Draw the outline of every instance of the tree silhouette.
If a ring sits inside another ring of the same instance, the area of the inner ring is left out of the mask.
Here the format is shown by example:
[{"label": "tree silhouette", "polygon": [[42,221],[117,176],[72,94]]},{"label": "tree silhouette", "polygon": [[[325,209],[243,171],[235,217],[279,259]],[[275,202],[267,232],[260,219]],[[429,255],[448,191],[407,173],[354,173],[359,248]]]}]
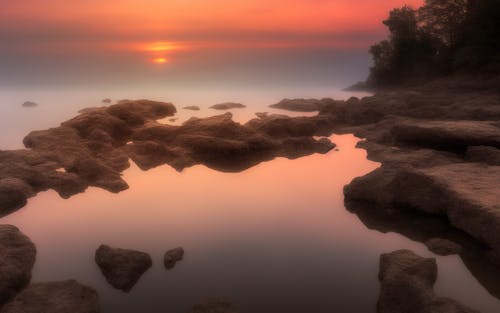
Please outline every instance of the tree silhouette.
[{"label": "tree silhouette", "polygon": [[367,81],[368,85],[375,87],[426,80],[436,77],[461,72],[500,73],[500,0],[426,0],[423,6],[417,10],[409,6],[394,9],[389,13],[389,17],[382,22],[389,28],[389,38],[372,46],[370,50],[374,63]]}]

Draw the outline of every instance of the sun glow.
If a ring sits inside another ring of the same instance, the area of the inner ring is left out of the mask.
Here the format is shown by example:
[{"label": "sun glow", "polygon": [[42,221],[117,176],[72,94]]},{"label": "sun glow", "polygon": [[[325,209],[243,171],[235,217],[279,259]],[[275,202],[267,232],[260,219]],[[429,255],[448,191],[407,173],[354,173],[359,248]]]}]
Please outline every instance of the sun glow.
[{"label": "sun glow", "polygon": [[146,46],[145,50],[152,52],[170,51],[175,50],[178,48],[175,44],[167,42],[156,42]]},{"label": "sun glow", "polygon": [[158,58],[154,58],[153,57],[152,62],[158,64],[163,64],[168,62],[168,60],[166,58],[162,57],[156,57]]}]

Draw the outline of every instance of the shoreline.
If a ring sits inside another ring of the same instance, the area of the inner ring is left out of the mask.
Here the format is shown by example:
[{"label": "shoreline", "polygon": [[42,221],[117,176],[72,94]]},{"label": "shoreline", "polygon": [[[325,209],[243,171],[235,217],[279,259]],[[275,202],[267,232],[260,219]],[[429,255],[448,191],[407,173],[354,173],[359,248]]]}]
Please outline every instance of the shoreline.
[{"label": "shoreline", "polygon": [[[120,192],[128,187],[120,173],[129,166],[129,157],[144,171],[166,163],[178,170],[200,163],[220,171],[237,172],[278,156],[284,156],[292,159],[314,153],[325,153],[336,146],[323,136],[351,133],[365,139],[357,145],[366,150],[368,159],[382,163],[382,167],[364,176],[355,179],[344,188],[346,209],[358,216],[367,227],[384,232],[395,231],[427,245],[430,251],[437,253],[458,254],[471,272],[491,294],[500,297],[500,285],[483,274],[485,269],[500,274],[500,247],[497,224],[500,220],[497,183],[500,178],[500,92],[488,88],[470,89],[471,84],[461,92],[450,92],[449,86],[461,89],[452,82],[442,82],[416,88],[380,93],[362,99],[352,98],[345,101],[304,99],[282,100],[280,109],[303,110],[320,110],[315,117],[291,117],[273,114],[263,115],[244,124],[234,123],[230,113],[204,118],[194,118],[179,126],[160,124],[155,121],[175,114],[176,109],[172,104],[145,100],[126,101],[107,107],[86,109],[78,116],[61,124],[58,128],[32,132],[24,140],[27,150],[0,151],[0,192],[5,215],[25,205],[26,199],[43,190],[54,189],[64,198],[82,192],[89,186],[96,186],[112,192]],[[227,155],[237,156],[228,161]]]}]

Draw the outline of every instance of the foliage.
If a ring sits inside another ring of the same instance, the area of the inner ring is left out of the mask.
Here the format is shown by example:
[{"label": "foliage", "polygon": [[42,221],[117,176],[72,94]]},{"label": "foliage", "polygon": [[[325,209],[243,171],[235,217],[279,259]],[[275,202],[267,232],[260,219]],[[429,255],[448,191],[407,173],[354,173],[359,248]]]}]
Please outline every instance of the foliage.
[{"label": "foliage", "polygon": [[388,27],[390,34],[388,39],[373,45],[370,49],[374,62],[367,82],[374,87],[411,82],[464,71],[500,71],[499,43],[500,39],[500,0],[426,0],[424,5],[417,10],[409,6],[393,9],[383,24]]}]

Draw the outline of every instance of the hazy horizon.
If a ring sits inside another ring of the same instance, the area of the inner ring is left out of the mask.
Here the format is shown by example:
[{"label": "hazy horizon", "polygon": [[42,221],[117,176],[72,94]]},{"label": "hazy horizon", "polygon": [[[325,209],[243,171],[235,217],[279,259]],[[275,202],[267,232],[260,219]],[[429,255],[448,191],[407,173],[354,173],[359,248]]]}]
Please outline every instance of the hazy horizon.
[{"label": "hazy horizon", "polygon": [[67,2],[58,0],[22,0],[3,4],[0,13],[0,88],[27,87],[70,86],[90,87],[105,84],[135,85],[144,84],[194,85],[263,86],[270,84],[288,86],[331,86],[342,87],[365,78],[371,63],[368,48],[388,34],[381,22],[392,8],[407,4],[418,6],[422,0],[393,0],[374,3],[367,0],[350,1],[296,0],[284,4],[278,1],[219,1],[215,4],[206,0],[182,1],[164,1],[148,0]]}]

